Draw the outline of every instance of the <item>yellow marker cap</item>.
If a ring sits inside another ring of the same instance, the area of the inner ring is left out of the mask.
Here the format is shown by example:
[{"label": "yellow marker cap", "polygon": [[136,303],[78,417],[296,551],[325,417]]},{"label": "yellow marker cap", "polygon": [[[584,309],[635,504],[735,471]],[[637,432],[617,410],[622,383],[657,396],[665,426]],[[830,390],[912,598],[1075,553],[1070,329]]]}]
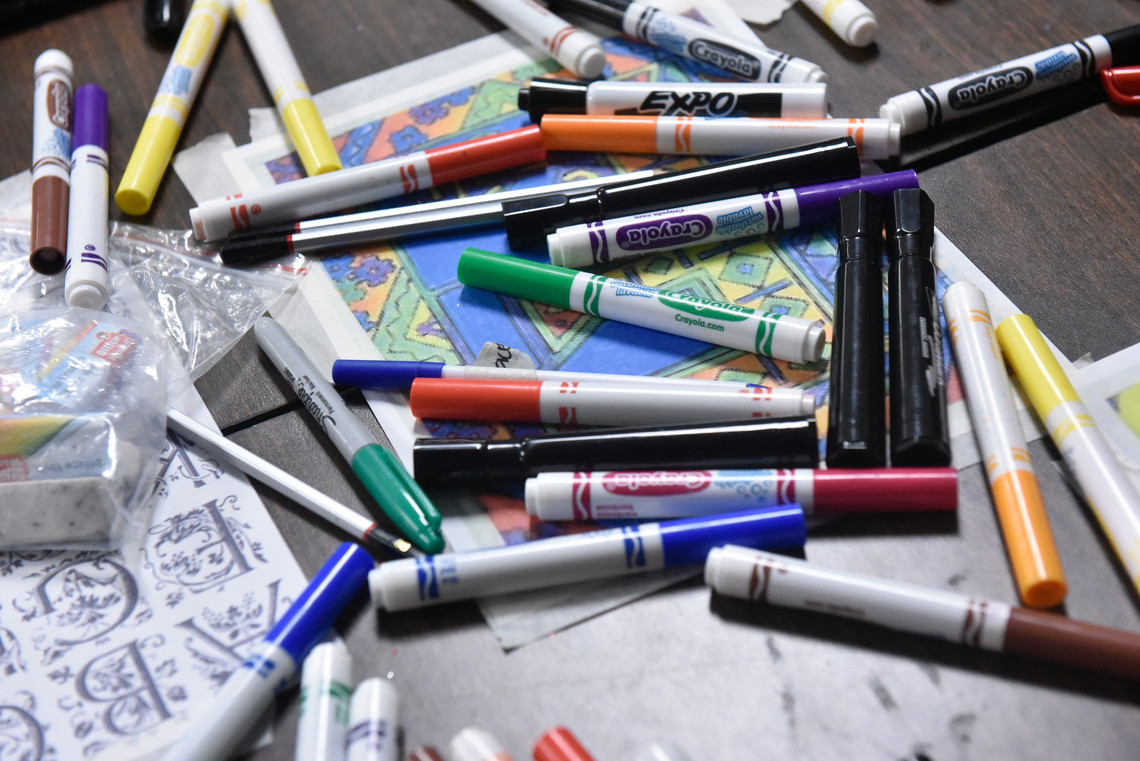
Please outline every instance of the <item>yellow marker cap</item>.
[{"label": "yellow marker cap", "polygon": [[137,216],[149,211],[160,182],[172,157],[181,133],[181,126],[166,116],[148,116],[144,124],[115,195],[115,202],[124,213]]},{"label": "yellow marker cap", "polygon": [[313,176],[341,169],[342,164],[322,121],[315,104],[310,99],[297,99],[287,104],[282,110],[281,115],[288,132],[300,157],[307,176]]},{"label": "yellow marker cap", "polygon": [[1012,367],[1038,415],[1043,420],[1062,402],[1079,402],[1080,398],[1031,318],[1023,313],[1006,318],[997,326],[996,333],[1006,359]]}]

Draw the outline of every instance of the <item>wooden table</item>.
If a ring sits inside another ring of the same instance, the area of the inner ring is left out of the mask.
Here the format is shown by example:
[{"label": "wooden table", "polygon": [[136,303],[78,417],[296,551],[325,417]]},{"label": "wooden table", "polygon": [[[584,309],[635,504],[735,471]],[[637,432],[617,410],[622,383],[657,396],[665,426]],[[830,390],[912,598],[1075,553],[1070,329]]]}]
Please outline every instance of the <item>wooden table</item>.
[{"label": "wooden table", "polygon": [[[389,674],[403,697],[405,746],[445,745],[460,728],[475,724],[494,732],[516,759],[525,759],[541,733],[558,723],[570,727],[599,760],[629,758],[651,741],[669,740],[699,759],[1113,759],[1140,756],[1140,695],[1135,684],[930,641],[841,620],[716,598],[696,579],[512,652],[504,654],[472,604],[378,617],[363,598],[338,623],[356,659],[356,678]],[[1140,256],[1135,255],[1140,233],[1140,123],[1132,111],[1100,104],[921,171],[921,182],[937,204],[937,224],[1070,357],[1101,358],[1140,341]],[[867,50],[847,49],[801,6],[761,33],[766,43],[820,64],[830,73],[830,108],[836,116],[876,116],[879,104],[893,94],[1053,45],[1140,22],[1135,3],[983,2],[870,3],[880,14],[878,45]],[[116,186],[171,51],[144,38],[141,3],[109,0],[26,29],[0,31],[1,177],[28,168],[30,150],[32,61],[47,47],[65,47],[75,61],[77,84],[95,80],[109,89],[112,112],[112,186]],[[839,521],[811,535],[807,553],[813,561],[1008,601],[1016,599],[989,496],[978,466],[962,472],[959,515]],[[276,9],[314,93],[497,30],[498,23],[468,3],[448,1],[335,3],[324,0],[276,0]],[[271,409],[279,412],[232,438],[362,511],[361,494],[304,412],[285,406],[290,396],[248,338],[197,385],[223,428]],[[1140,603],[1090,515],[1048,461],[1053,449],[1038,441],[1032,447],[1071,586],[1064,612],[1075,618],[1140,632]],[[180,144],[183,148],[221,130],[245,141],[248,107],[271,105],[247,47],[234,27],[227,29]],[[305,572],[312,573],[340,540],[303,512],[263,489],[262,494]],[[186,227],[191,197],[169,174],[145,223],[160,227]],[[252,759],[292,759],[297,704],[295,692],[283,699],[275,741]]]}]

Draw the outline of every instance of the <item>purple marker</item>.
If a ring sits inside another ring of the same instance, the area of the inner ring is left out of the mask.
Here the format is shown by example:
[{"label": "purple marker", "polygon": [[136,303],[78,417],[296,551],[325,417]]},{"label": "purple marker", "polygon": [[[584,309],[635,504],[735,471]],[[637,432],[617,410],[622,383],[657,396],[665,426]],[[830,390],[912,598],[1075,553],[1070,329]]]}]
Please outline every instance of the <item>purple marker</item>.
[{"label": "purple marker", "polygon": [[75,93],[73,140],[74,148],[71,155],[68,230],[66,254],[65,299],[69,305],[98,310],[104,308],[109,290],[107,249],[108,231],[109,177],[108,164],[108,105],[106,92],[96,84],[81,86]]},{"label": "purple marker", "polygon": [[579,269],[686,246],[738,239],[801,226],[833,222],[837,220],[840,196],[860,190],[885,197],[902,188],[918,188],[918,178],[913,170],[898,172],[750,195],[560,228],[546,239],[552,264]]}]

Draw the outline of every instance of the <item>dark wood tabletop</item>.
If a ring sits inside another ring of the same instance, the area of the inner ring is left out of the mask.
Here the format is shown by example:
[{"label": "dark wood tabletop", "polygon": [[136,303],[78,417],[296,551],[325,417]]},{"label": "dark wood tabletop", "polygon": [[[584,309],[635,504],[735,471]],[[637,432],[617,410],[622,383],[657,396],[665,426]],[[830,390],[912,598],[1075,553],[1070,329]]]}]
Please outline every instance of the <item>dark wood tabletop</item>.
[{"label": "dark wood tabletop", "polygon": [[[959,647],[847,621],[713,597],[697,578],[513,651],[503,652],[473,603],[399,614],[375,614],[363,596],[337,623],[355,658],[356,679],[389,675],[402,695],[404,744],[441,747],[463,726],[478,725],[494,733],[516,759],[525,759],[542,732],[560,723],[572,729],[597,759],[630,759],[650,742],[669,741],[701,759],[865,759],[943,761],[966,759],[1133,759],[1140,755],[1140,689],[1132,682]],[[1140,341],[1140,114],[1097,100],[1072,109],[1059,102],[1027,130],[989,131],[1009,114],[904,143],[904,160],[913,160],[936,207],[937,225],[1070,358],[1102,358]],[[877,44],[865,50],[846,47],[800,5],[760,32],[767,44],[820,64],[828,73],[831,114],[872,117],[890,95],[1061,43],[1140,22],[1140,6],[1128,0],[1076,4],[1060,1],[875,2],[881,24]],[[45,48],[64,47],[75,61],[76,83],[101,82],[111,100],[111,183],[116,187],[172,49],[145,37],[142,3],[110,0],[62,12],[67,3],[35,23],[0,29],[0,177],[30,166],[32,62]],[[912,515],[837,521],[811,534],[806,555],[813,561],[1010,602],[1017,600],[983,473],[977,465],[962,472],[958,516]],[[312,91],[326,89],[502,29],[496,21],[468,2],[445,0],[347,2],[275,0],[276,10]],[[232,434],[232,438],[362,512],[365,503],[345,467],[247,337],[197,386],[221,426],[234,426],[268,410],[268,419]],[[1140,602],[1087,507],[1074,497],[1057,467],[1052,445],[1037,441],[1031,447],[1071,587],[1063,612],[1074,618],[1140,632]],[[181,148],[224,130],[240,144],[248,137],[248,108],[272,105],[246,43],[232,24],[225,33],[182,137]],[[269,490],[258,488],[305,573],[311,574],[343,538]],[[166,228],[186,228],[192,198],[169,172],[148,215],[135,221]],[[294,691],[282,699],[273,743],[250,756],[258,761],[292,759],[298,700]],[[358,394],[348,393],[356,411],[378,432]]]}]

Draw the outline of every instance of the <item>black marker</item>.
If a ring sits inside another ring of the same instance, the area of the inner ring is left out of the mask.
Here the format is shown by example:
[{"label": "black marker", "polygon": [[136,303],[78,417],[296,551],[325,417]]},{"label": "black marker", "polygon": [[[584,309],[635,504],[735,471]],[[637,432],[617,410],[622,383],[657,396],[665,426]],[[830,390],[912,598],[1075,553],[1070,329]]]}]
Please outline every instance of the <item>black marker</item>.
[{"label": "black marker", "polygon": [[890,263],[888,272],[890,437],[891,466],[949,466],[951,456],[949,442],[939,309],[933,261],[934,231],[934,205],[926,193],[915,188],[896,191],[887,210],[886,239]]},{"label": "black marker", "polygon": [[832,349],[830,364],[830,397],[826,460],[830,468],[879,468],[886,464],[882,270],[881,265],[882,221],[879,198],[863,190],[840,197],[840,226],[838,242],[839,266],[836,275]]}]

